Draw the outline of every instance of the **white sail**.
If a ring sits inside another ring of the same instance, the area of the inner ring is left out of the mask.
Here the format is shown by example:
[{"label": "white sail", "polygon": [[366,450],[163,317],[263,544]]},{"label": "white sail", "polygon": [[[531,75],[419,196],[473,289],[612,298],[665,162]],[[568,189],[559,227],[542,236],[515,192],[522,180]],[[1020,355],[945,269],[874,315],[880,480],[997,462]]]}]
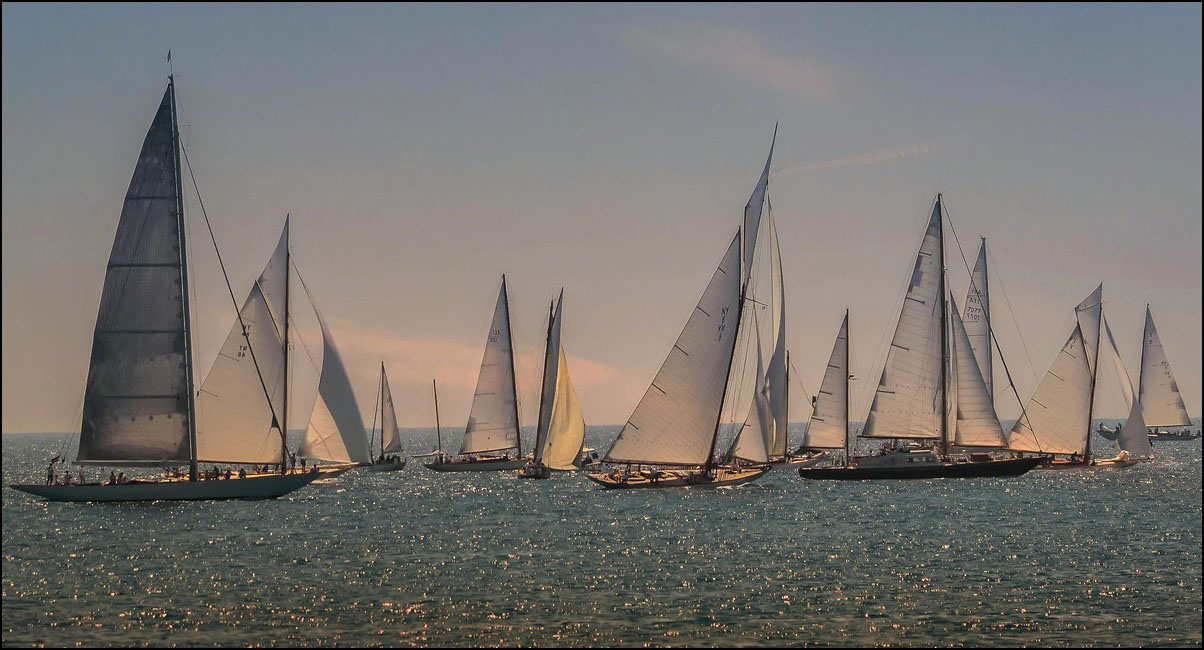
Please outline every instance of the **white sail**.
[{"label": "white sail", "polygon": [[[285,357],[284,302],[288,256],[288,227],[287,222],[278,244],[266,267],[253,286],[198,394],[198,461],[217,463],[279,463],[285,456],[281,425],[285,386]],[[270,403],[264,389],[265,384],[271,397]]]},{"label": "white sail", "polygon": [[1085,455],[1088,441],[1093,380],[1080,325],[1076,324],[1075,328],[1031,398],[1008,436],[1008,448],[1019,451]]},{"label": "white sail", "polygon": [[561,329],[563,314],[563,289],[550,325],[547,353],[556,359],[545,359],[544,397],[542,401],[541,414],[535,460],[552,469],[563,470],[574,469],[584,445],[585,422],[568,372],[567,359],[561,344]]},{"label": "white sail", "polygon": [[341,462],[368,463],[372,460],[363,419],[357,404],[343,363],[324,319],[318,315],[323,337],[323,357],[314,409],[309,421],[301,449],[301,455],[313,459]]},{"label": "white sail", "polygon": [[192,343],[187,327],[186,274],[177,187],[179,175],[174,123],[173,90],[169,85],[145,138],[125,198],[108,262],[95,327],[84,401],[77,461],[147,464],[188,463],[190,458],[190,363],[187,349]]},{"label": "white sail", "polygon": [[708,463],[721,411],[739,323],[741,293],[740,236],[738,232],[731,242],[719,266],[653,381],[606,455],[606,461],[652,464],[701,465]]},{"label": "white sail", "polygon": [[896,328],[877,389],[861,436],[869,438],[911,438],[934,439],[941,437],[942,399],[942,317],[943,285],[940,266],[941,238],[941,207],[939,196],[933,209],[915,264]]},{"label": "white sail", "polygon": [[1075,308],[1076,318],[1082,330],[1085,348],[1087,352],[1087,359],[1094,378],[1096,370],[1101,331],[1102,305],[1102,283]]},{"label": "white sail", "polygon": [[733,440],[728,457],[758,463],[767,463],[769,459],[773,422],[773,418],[770,409],[770,392],[761,358],[761,343],[759,331],[754,319],[753,329],[756,333],[756,347],[757,365],[755,390],[748,415],[742,427]]},{"label": "white sail", "polygon": [[811,449],[831,449],[844,447],[848,423],[848,316],[846,312],[824,372],[819,391],[813,402],[813,411],[803,447]]},{"label": "white sail", "polygon": [[774,350],[769,362],[768,371],[769,406],[772,417],[769,453],[772,458],[786,455],[788,444],[789,399],[785,336],[786,330],[786,321],[784,299],[784,286],[780,250],[776,227],[770,210],[771,264],[773,298],[773,306],[776,317],[773,322]]},{"label": "white sail", "polygon": [[777,126],[775,125],[773,140],[763,171],[746,205],[744,213],[744,266],[743,281],[747,282],[752,272],[752,262],[767,192],[767,186],[774,145],[776,138]]},{"label": "white sail", "polygon": [[1147,304],[1139,384],[1139,400],[1147,425],[1154,427],[1167,427],[1190,426],[1191,421],[1170,366],[1168,358],[1161,342],[1148,305]]},{"label": "white sail", "polygon": [[953,323],[953,339],[954,369],[956,376],[956,414],[954,444],[967,447],[1007,447],[1007,441],[994,408],[993,403],[965,325],[954,302],[950,311]]},{"label": "white sail", "polygon": [[382,364],[382,386],[381,390],[382,410],[382,426],[381,430],[383,453],[392,454],[402,452],[402,446],[395,413],[394,405],[386,374]]},{"label": "white sail", "polygon": [[520,445],[516,390],[506,284],[504,275],[489,332],[467,425],[460,453],[467,454],[514,449],[518,449]]},{"label": "white sail", "polygon": [[990,309],[988,283],[986,239],[983,238],[976,262],[971,277],[971,284],[968,290],[964,314],[962,318],[971,347],[986,386],[987,394],[993,397],[993,380],[990,325]]},{"label": "white sail", "polygon": [[1105,319],[1103,325],[1107,345],[1103,347],[1115,370],[1129,413],[1126,420],[1119,430],[1116,442],[1121,449],[1135,455],[1147,457],[1154,455],[1147,431],[1141,406],[1136,397],[1129,374],[1121,358],[1113,336]]}]

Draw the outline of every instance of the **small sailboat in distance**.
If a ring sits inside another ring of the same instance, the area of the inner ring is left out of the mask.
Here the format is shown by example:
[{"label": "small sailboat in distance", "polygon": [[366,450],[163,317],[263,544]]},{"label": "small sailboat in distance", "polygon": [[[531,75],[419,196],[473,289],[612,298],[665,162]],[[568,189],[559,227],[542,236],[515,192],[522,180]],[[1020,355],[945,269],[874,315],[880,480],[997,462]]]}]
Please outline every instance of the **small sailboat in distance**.
[{"label": "small sailboat in distance", "polygon": [[561,332],[563,316],[563,289],[554,307],[550,312],[536,441],[532,460],[518,471],[520,478],[548,479],[552,470],[566,471],[579,469],[584,445],[585,424],[573,385],[569,377],[567,361],[561,342]]},{"label": "small sailboat in distance", "polygon": [[851,458],[850,447],[851,441],[849,425],[849,384],[851,377],[849,370],[849,313],[847,309],[835,341],[817,394],[812,401],[813,410],[804,441],[799,451],[841,449],[845,451],[845,466]]},{"label": "small sailboat in distance", "polygon": [[441,453],[437,459],[423,465],[427,468],[442,472],[517,470],[526,463],[521,457],[521,437],[519,426],[518,406],[506,279],[503,275],[470,412],[459,456],[449,457]]},{"label": "small sailboat in distance", "polygon": [[[392,398],[383,361],[382,360],[379,388],[379,408],[377,412],[381,423],[380,439],[381,447],[381,453],[370,465],[364,466],[370,471],[398,471],[404,469],[407,463],[402,447]],[[375,436],[375,423],[373,437]]]}]

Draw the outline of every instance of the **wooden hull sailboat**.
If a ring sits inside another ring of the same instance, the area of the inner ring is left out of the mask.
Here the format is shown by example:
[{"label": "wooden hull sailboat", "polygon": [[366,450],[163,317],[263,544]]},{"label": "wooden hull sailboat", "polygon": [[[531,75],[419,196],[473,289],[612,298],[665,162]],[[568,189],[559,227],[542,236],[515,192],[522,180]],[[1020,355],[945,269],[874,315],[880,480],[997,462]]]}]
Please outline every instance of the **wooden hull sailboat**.
[{"label": "wooden hull sailboat", "polygon": [[182,500],[267,499],[277,498],[300,488],[326,475],[316,470],[306,472],[283,474],[250,476],[242,478],[190,481],[185,479],[169,480],[136,480],[119,484],[51,485],[16,484],[9,487],[53,501],[64,502],[116,502]]},{"label": "wooden hull sailboat", "polygon": [[625,489],[683,487],[726,487],[740,485],[754,481],[765,475],[771,468],[764,466],[748,468],[717,467],[712,472],[700,469],[668,469],[646,470],[632,472],[623,470],[617,468],[608,472],[590,472],[586,477],[608,489]]}]

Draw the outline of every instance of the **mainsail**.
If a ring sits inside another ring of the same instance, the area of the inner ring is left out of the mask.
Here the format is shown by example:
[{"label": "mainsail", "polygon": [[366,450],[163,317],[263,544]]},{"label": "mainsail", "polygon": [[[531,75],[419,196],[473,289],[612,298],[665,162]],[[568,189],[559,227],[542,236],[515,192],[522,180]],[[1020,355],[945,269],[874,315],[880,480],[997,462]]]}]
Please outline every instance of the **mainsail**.
[{"label": "mainsail", "polygon": [[848,379],[849,375],[848,362],[848,313],[846,312],[826,367],[819,391],[813,402],[813,411],[803,447],[811,449],[823,449],[841,448],[845,447],[848,424]]},{"label": "mainsail", "polygon": [[986,240],[984,236],[971,277],[971,282],[967,295],[964,314],[962,318],[971,347],[984,381],[988,395],[993,397],[993,381],[991,343]]},{"label": "mainsail", "polygon": [[767,187],[774,146],[776,140],[777,124],[775,128],[770,150],[762,173],[746,205],[744,212],[744,252],[743,256],[744,264],[743,282],[747,282],[752,272],[752,262],[767,192]]},{"label": "mainsail", "polygon": [[323,338],[323,354],[317,396],[301,448],[301,455],[305,457],[336,462],[368,463],[372,460],[364,425],[346,370],[324,319],[319,314],[318,318]]},{"label": "mainsail", "polygon": [[942,318],[944,286],[940,259],[942,246],[941,201],[937,198],[914,267],[897,325],[868,417],[861,436],[868,438],[906,438],[939,439],[942,435],[942,420],[944,416],[942,375],[943,353]]},{"label": "mainsail", "polygon": [[[225,463],[276,463],[285,458],[284,439],[277,413],[284,403],[286,353],[284,299],[287,289],[288,259],[288,222],[267,265],[251,289],[213,365],[201,386],[198,398],[198,460],[202,462]],[[271,397],[270,403],[264,389],[265,385]]]},{"label": "mainsail", "polygon": [[1154,454],[1148,435],[1141,405],[1135,397],[1131,379],[1120,355],[1113,336],[1106,320],[1103,320],[1103,326],[1107,344],[1104,348],[1112,362],[1129,412],[1128,417],[1119,430],[1116,442],[1121,449],[1135,455],[1148,457]]},{"label": "mainsail", "polygon": [[648,389],[605,456],[607,462],[676,465],[708,465],[716,434],[734,350],[741,308],[741,236],[737,232],[700,300]]},{"label": "mainsail", "polygon": [[760,332],[754,318],[753,329],[756,333],[756,349],[757,365],[755,389],[746,421],[735,437],[727,456],[755,463],[769,463],[770,447],[772,435],[773,419],[770,409],[770,393],[767,376],[762,365]]},{"label": "mainsail", "polygon": [[1139,401],[1148,426],[1155,427],[1191,426],[1191,421],[1170,366],[1168,358],[1161,342],[1148,305],[1147,304],[1139,382]]},{"label": "mainsail", "polygon": [[585,422],[568,372],[567,359],[561,344],[561,329],[563,314],[563,289],[551,318],[545,358],[545,367],[534,461],[552,469],[563,470],[574,470],[584,444]]},{"label": "mainsail", "polygon": [[382,362],[382,386],[381,390],[382,410],[382,426],[381,430],[382,442],[382,452],[386,454],[402,453],[402,446],[398,429],[394,406],[386,374]]},{"label": "mainsail", "polygon": [[519,450],[520,444],[516,388],[506,282],[504,274],[489,332],[467,425],[460,453],[469,454],[514,449]]},{"label": "mainsail", "polygon": [[959,446],[976,447],[1007,447],[1007,441],[994,408],[993,402],[967,331],[967,327],[960,317],[955,302],[952,307],[954,369],[956,376],[956,419],[954,443]]},{"label": "mainsail", "polygon": [[180,185],[173,86],[169,85],[145,138],[125,199],[108,263],[93,339],[92,351],[84,398],[78,461],[153,465],[187,463],[194,457],[191,441],[193,426],[191,338],[188,324],[186,252]]}]

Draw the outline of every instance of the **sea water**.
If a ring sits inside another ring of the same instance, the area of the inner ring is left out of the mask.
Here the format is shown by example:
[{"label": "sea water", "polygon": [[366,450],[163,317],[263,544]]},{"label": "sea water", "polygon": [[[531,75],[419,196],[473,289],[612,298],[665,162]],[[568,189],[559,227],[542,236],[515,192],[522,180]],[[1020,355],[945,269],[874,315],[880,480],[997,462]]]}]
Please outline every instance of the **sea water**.
[{"label": "sea water", "polygon": [[[413,458],[403,472],[351,472],[270,501],[112,504],[53,504],[6,488],[3,492],[3,645],[506,645],[580,646],[593,645],[1014,645],[1201,645],[1201,444],[1197,441],[1156,443],[1157,460],[1124,469],[1037,471],[1007,479],[846,482],[802,480],[792,469],[778,469],[746,487],[605,491],[577,473],[558,473],[546,481],[519,480],[513,473],[435,473]],[[41,482],[61,435],[3,435],[3,482]],[[411,454],[434,446],[434,431],[405,431]],[[618,428],[590,427],[586,443],[604,451]]]}]

